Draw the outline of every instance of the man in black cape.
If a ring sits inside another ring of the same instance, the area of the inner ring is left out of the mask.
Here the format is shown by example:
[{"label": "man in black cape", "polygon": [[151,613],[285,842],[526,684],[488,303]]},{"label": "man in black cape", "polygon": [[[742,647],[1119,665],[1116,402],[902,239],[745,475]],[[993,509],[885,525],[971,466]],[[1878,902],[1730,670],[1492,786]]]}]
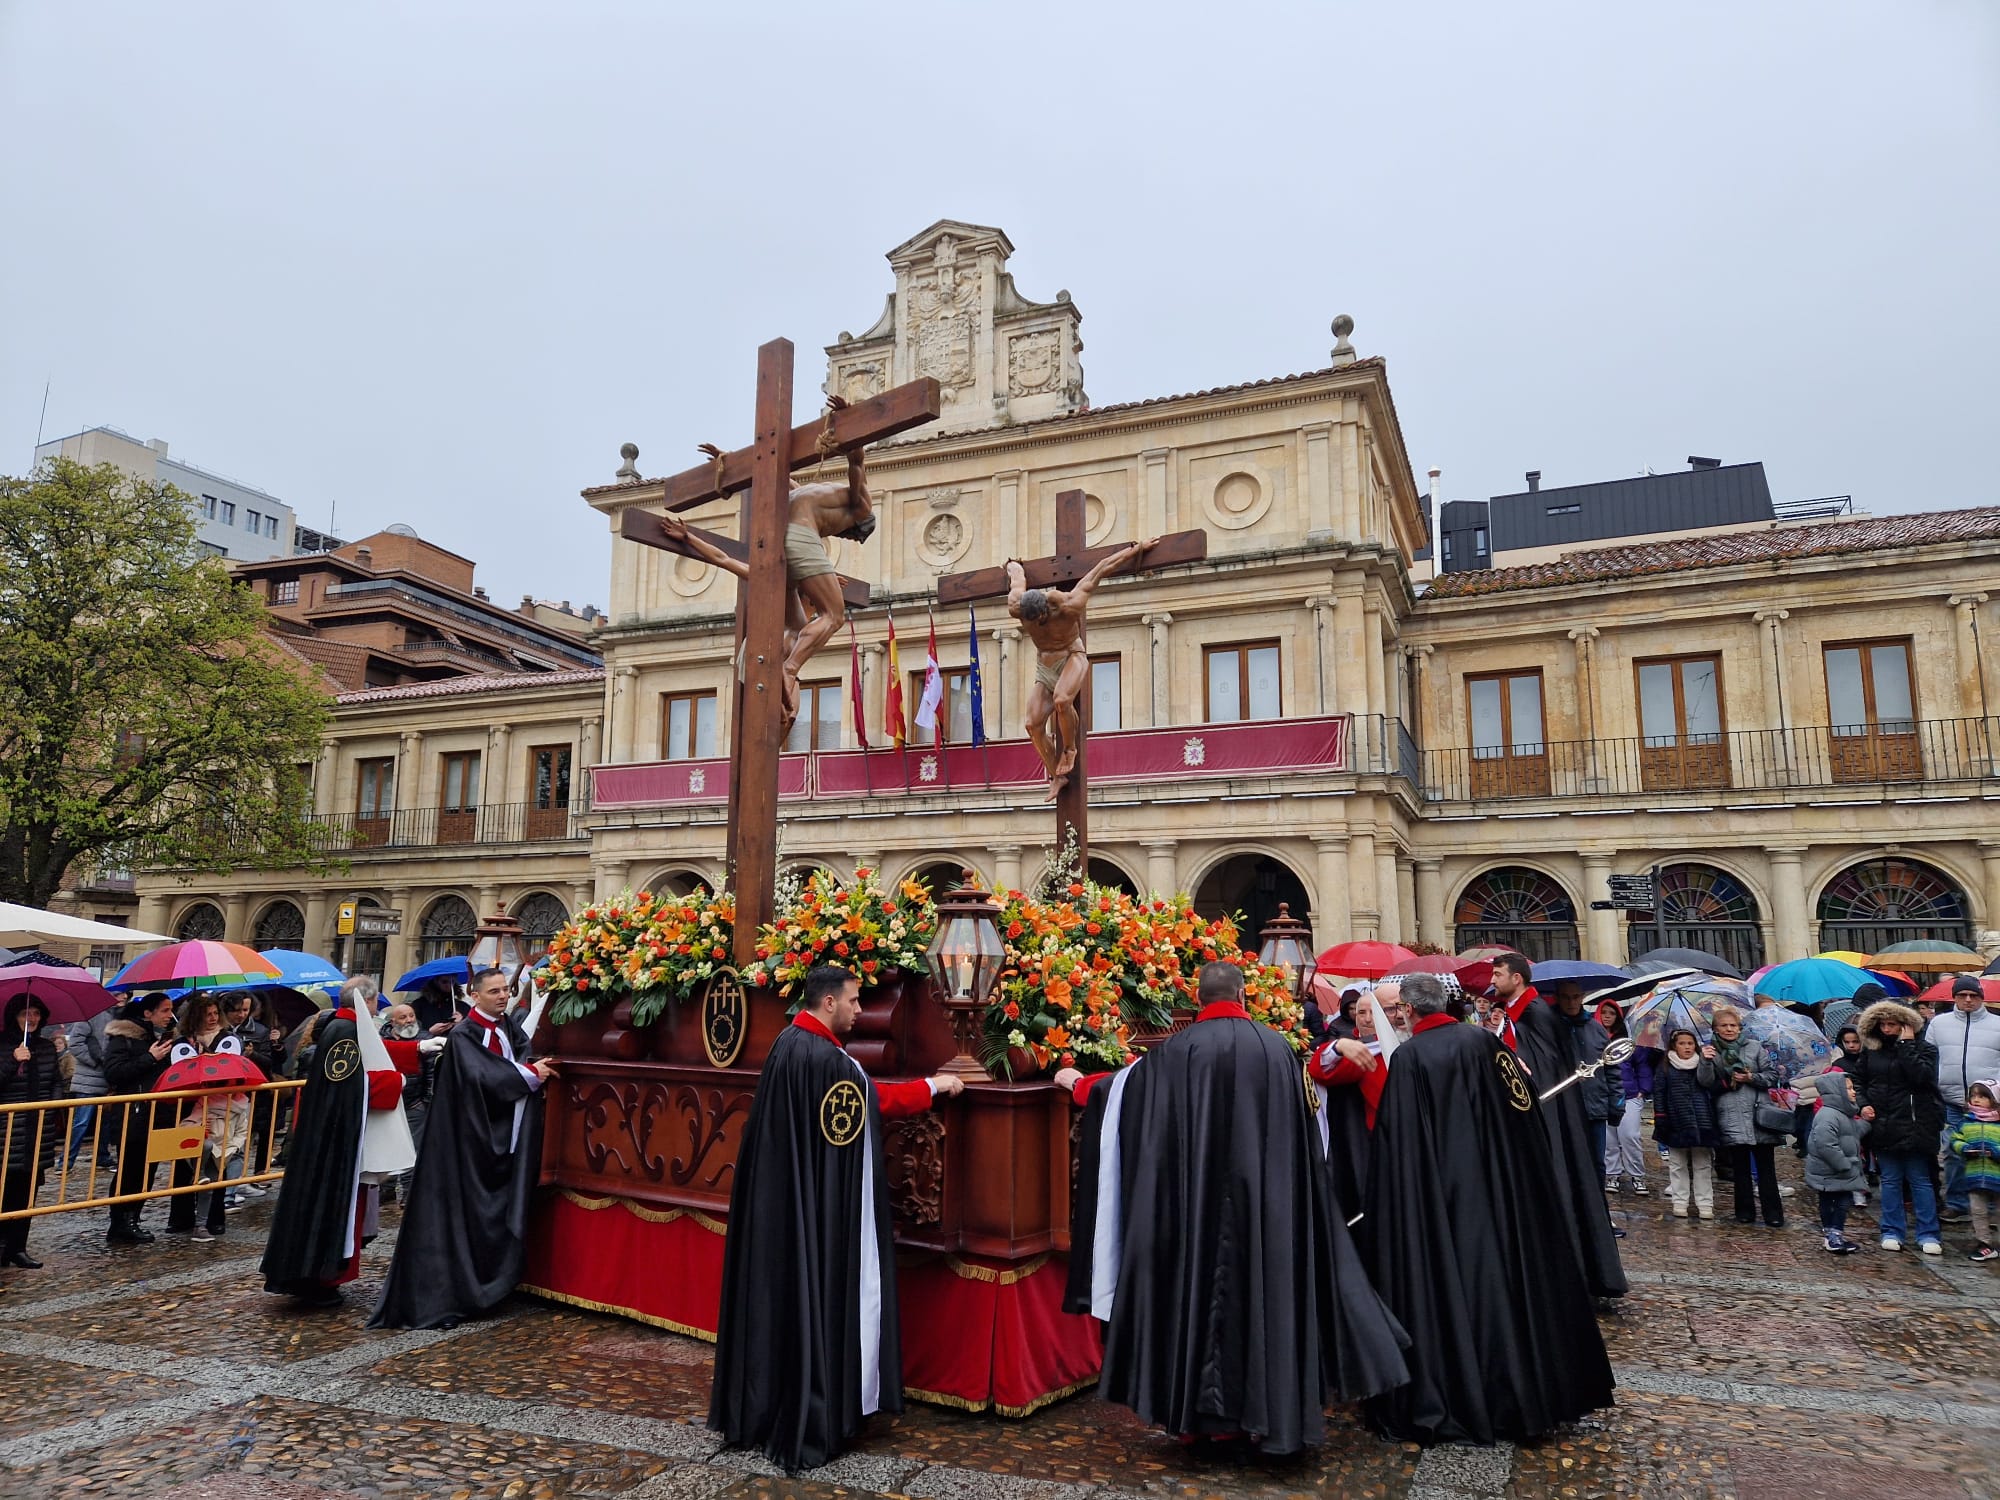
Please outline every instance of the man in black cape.
[{"label": "man in black cape", "polygon": [[1197,1021],[1118,1073],[1085,1078],[1068,1068],[1055,1077],[1087,1108],[1073,1210],[1071,1261],[1065,1308],[1106,1322],[1100,1394],[1183,1439],[1243,1439],[1268,1455],[1289,1454],[1322,1441],[1326,1399],[1357,1400],[1403,1384],[1405,1336],[1372,1287],[1333,1201],[1331,1179],[1312,1112],[1320,1103],[1299,1056],[1243,1006],[1243,971],[1233,963],[1210,963],[1201,970]]},{"label": "man in black cape", "polygon": [[[364,1017],[378,992],[372,980],[357,976],[342,985],[341,1004],[322,1023],[296,1107],[283,1183],[260,1268],[268,1292],[291,1296],[328,1307],[341,1301],[340,1287],[358,1277],[360,1248],[375,1233],[373,1185],[363,1180],[370,1130],[395,1137],[397,1122],[386,1117],[399,1108],[403,1073]],[[408,1150],[407,1126],[399,1131],[403,1149]]]},{"label": "man in black cape", "polygon": [[738,1153],[729,1214],[709,1425],[732,1447],[756,1446],[790,1473],[824,1464],[839,1453],[871,1412],[902,1410],[893,1238],[881,1121],[923,1112],[938,1095],[957,1095],[964,1082],[949,1076],[876,1085],[840,1044],[860,1017],[859,978],[847,969],[822,964],[805,975],[802,1008],[774,1044],[764,1065]]},{"label": "man in black cape", "polygon": [[447,1328],[498,1305],[518,1282],[524,1255],[528,1212],[539,1171],[543,1102],[539,1090],[554,1071],[552,1063],[531,1058],[527,1035],[509,1011],[510,985],[503,970],[488,967],[472,975],[472,1010],[448,1032],[390,1271],[369,1327]]},{"label": "man in black cape", "polygon": [[1431,975],[1405,978],[1402,997],[1416,1017],[1411,1038],[1397,1047],[1378,1112],[1363,1234],[1374,1283],[1411,1338],[1408,1385],[1365,1403],[1368,1420],[1391,1438],[1422,1443],[1527,1440],[1612,1402],[1613,1376],[1554,1177],[1547,1133],[1538,1117],[1540,1106],[1516,1057],[1496,1038],[1447,1014],[1447,988]]},{"label": "man in black cape", "polygon": [[[1540,1106],[1551,1149],[1555,1179],[1563,1204],[1563,1218],[1573,1229],[1586,1281],[1594,1297],[1622,1297],[1628,1289],[1603,1188],[1602,1154],[1593,1151],[1585,1111],[1585,1092],[1573,1086]],[[1494,992],[1507,1014],[1506,1032],[1530,1079],[1531,1091],[1539,1095],[1573,1074],[1583,1060],[1576,1029],[1531,985],[1531,961],[1517,953],[1504,953],[1493,959]]]}]

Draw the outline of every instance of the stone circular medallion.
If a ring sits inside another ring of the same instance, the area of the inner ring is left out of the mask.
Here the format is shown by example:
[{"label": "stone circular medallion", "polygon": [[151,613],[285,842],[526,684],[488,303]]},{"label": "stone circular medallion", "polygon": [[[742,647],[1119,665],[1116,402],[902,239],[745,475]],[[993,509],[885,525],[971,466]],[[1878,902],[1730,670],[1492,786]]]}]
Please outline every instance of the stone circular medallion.
[{"label": "stone circular medallion", "polygon": [[734,969],[725,968],[711,975],[705,986],[702,1002],[702,1034],[705,1053],[711,1065],[720,1068],[732,1067],[743,1050],[747,1032],[747,1003],[741,983]]},{"label": "stone circular medallion", "polygon": [[922,526],[918,539],[918,549],[927,562],[935,566],[948,566],[964,554],[970,546],[969,528],[961,517],[951,512],[943,512],[931,516]]},{"label": "stone circular medallion", "polygon": [[1117,506],[1092,493],[1086,493],[1084,505],[1085,539],[1087,544],[1093,546],[1102,544],[1117,521]]},{"label": "stone circular medallion", "polygon": [[667,584],[675,593],[684,597],[694,597],[706,590],[715,572],[711,565],[699,559],[677,555],[672,558],[667,570]]},{"label": "stone circular medallion", "polygon": [[866,1101],[860,1089],[853,1081],[844,1079],[832,1085],[823,1097],[820,1109],[820,1124],[823,1136],[830,1145],[843,1148],[861,1137],[867,1118]]},{"label": "stone circular medallion", "polygon": [[1270,487],[1248,472],[1236,471],[1224,477],[1203,501],[1203,508],[1209,520],[1224,529],[1244,529],[1253,525],[1265,515],[1271,504]]}]

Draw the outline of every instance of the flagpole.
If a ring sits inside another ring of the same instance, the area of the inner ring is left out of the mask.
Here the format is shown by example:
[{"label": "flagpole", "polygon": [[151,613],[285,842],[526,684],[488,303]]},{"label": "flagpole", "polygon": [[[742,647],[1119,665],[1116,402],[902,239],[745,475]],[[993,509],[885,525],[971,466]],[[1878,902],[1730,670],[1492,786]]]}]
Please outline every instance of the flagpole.
[{"label": "flagpole", "polygon": [[992,788],[990,757],[990,736],[985,732],[984,717],[983,668],[980,661],[976,607],[968,600],[970,663],[970,682],[974,739],[982,751],[982,771],[984,787],[988,790]]},{"label": "flagpole", "polygon": [[853,617],[848,615],[851,655],[850,660],[851,704],[856,717],[857,738],[864,755],[864,775],[867,794],[872,800],[872,769],[865,717],[865,701],[861,687],[861,666]]}]

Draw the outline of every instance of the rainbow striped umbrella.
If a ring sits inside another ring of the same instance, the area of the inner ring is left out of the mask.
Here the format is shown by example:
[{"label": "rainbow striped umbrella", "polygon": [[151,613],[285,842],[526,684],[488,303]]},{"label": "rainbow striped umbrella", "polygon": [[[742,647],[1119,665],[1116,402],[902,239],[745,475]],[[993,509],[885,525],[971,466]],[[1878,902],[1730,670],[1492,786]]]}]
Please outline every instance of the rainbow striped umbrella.
[{"label": "rainbow striped umbrella", "polygon": [[191,940],[154,950],[131,961],[105,987],[113,991],[128,991],[177,988],[211,988],[249,983],[276,983],[280,977],[274,965],[250,947],[221,941]]}]

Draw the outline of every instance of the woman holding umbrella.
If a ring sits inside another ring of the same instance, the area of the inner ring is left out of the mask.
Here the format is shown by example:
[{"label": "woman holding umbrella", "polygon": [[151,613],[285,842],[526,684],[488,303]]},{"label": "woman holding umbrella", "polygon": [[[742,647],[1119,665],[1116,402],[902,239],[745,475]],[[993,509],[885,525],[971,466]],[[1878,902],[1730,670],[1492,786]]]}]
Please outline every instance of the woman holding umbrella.
[{"label": "woman holding umbrella", "polygon": [[1767,1064],[1763,1044],[1744,1035],[1742,1017],[1732,1006],[1718,1006],[1714,1012],[1714,1047],[1718,1089],[1715,1110],[1718,1135],[1730,1161],[1735,1197],[1735,1221],[1745,1225],[1756,1224],[1759,1204],[1766,1227],[1783,1228],[1783,1212],[1774,1159],[1774,1147],[1785,1139],[1783,1134],[1760,1128],[1756,1108],[1759,1096],[1779,1082],[1775,1072]]},{"label": "woman holding umbrella", "polygon": [[[105,1073],[113,1096],[148,1092],[169,1063],[172,1047],[173,1005],[168,994],[154,992],[131,1000],[106,1028]],[[120,1107],[123,1112],[116,1190],[119,1195],[142,1192],[151,1185],[146,1153],[155,1106],[137,1103]],[[150,1244],[155,1237],[140,1226],[140,1204],[113,1205],[107,1239],[112,1244]]]},{"label": "woman holding umbrella", "polygon": [[[49,1014],[44,1003],[26,993],[14,996],[0,1016],[0,1048],[0,1105],[56,1099],[62,1088],[63,1049],[45,1030]],[[45,1162],[63,1148],[61,1125],[51,1116],[39,1120],[35,1113],[24,1112],[4,1118],[4,1184],[0,1184],[0,1212],[26,1209],[33,1200],[38,1175]],[[0,1262],[24,1269],[41,1269],[41,1263],[27,1256],[26,1245],[31,1219],[21,1218],[0,1222]]]}]

